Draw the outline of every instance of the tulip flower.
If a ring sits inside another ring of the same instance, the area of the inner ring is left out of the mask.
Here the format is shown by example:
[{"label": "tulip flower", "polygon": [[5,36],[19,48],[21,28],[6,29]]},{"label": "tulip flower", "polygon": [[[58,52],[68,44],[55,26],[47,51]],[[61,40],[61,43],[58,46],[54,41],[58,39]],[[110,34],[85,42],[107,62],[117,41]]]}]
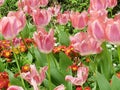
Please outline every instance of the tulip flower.
[{"label": "tulip flower", "polygon": [[86,13],[85,11],[81,13],[77,12],[72,12],[70,15],[70,20],[72,24],[73,27],[77,29],[82,29],[87,25],[88,21],[88,16],[87,11]]},{"label": "tulip flower", "polygon": [[64,25],[68,23],[69,17],[69,11],[64,12],[63,14],[59,13],[57,17],[57,20],[59,24]]},{"label": "tulip flower", "polygon": [[75,36],[71,36],[70,38],[71,44],[73,47],[75,52],[81,53],[80,54],[80,55],[85,56],[87,55],[100,53],[102,50],[101,46],[100,48],[101,43],[98,42],[92,37],[86,33],[82,32],[75,34]]},{"label": "tulip flower", "polygon": [[114,19],[115,21],[119,20],[120,22],[120,13],[116,14],[115,13]]},{"label": "tulip flower", "polygon": [[43,29],[39,29],[37,33],[36,31],[33,36],[33,38],[35,42],[36,43],[38,48],[42,53],[46,53],[47,54],[51,52],[54,47],[54,32],[52,28],[49,32],[50,33],[47,32]]},{"label": "tulip flower", "polygon": [[65,90],[65,88],[63,84],[60,85],[53,89],[56,90]]},{"label": "tulip flower", "polygon": [[48,0],[39,0],[40,6],[42,7],[47,6],[48,2]]},{"label": "tulip flower", "polygon": [[43,27],[47,25],[48,25],[49,21],[50,23],[51,17],[51,13],[47,10],[45,10],[41,9],[43,10],[38,9],[36,10],[34,10],[32,14],[32,17],[34,22],[37,27]]},{"label": "tulip flower", "polygon": [[93,36],[96,40],[102,42],[106,40],[105,33],[105,23],[102,22],[104,21],[97,19],[95,20],[88,25],[88,30],[86,31],[90,34],[89,35]]},{"label": "tulip flower", "polygon": [[77,76],[76,77],[70,76],[72,75],[67,75],[65,78],[65,80],[70,82],[75,85],[80,85],[81,86],[86,82],[88,75],[88,71],[89,73],[88,67],[82,66],[83,67],[79,67],[77,72]]},{"label": "tulip flower", "polygon": [[0,0],[0,7],[4,2],[4,0]]},{"label": "tulip flower", "polygon": [[20,11],[16,12],[13,12],[15,13],[11,12],[9,13],[7,17],[3,17],[0,22],[0,29],[2,30],[0,30],[5,39],[11,40],[12,39],[16,37],[20,31],[24,28],[25,24],[25,20],[26,22],[25,17],[25,16],[23,12],[18,12]]},{"label": "tulip flower", "polygon": [[55,5],[55,7],[48,7],[48,11],[50,11],[52,15],[53,16],[57,16],[58,14],[59,12],[60,14],[60,10],[61,6],[59,5]]},{"label": "tulip flower", "polygon": [[13,85],[9,87],[8,86],[7,90],[24,90],[22,87]]},{"label": "tulip flower", "polygon": [[111,19],[107,21],[107,23],[106,27],[105,32],[108,42],[109,42],[113,44],[120,45],[120,21],[115,21],[112,19]]},{"label": "tulip flower", "polygon": [[90,0],[90,8],[89,6],[90,10],[100,10],[108,8],[107,7],[107,1],[105,0]]},{"label": "tulip flower", "polygon": [[15,11],[17,12],[10,11],[7,16],[10,17],[11,16],[15,16],[21,23],[20,29],[23,29],[25,27],[26,23],[26,17],[23,11]]},{"label": "tulip flower", "polygon": [[108,7],[112,8],[116,6],[117,4],[117,0],[107,0]]},{"label": "tulip flower", "polygon": [[42,68],[41,68],[40,72],[38,72],[35,66],[36,65],[30,65],[30,71],[26,72],[22,72],[21,75],[23,79],[24,79],[33,86],[34,90],[39,90],[38,87],[39,84],[40,86],[45,78],[45,72],[46,72],[48,68],[49,67],[45,66]]}]

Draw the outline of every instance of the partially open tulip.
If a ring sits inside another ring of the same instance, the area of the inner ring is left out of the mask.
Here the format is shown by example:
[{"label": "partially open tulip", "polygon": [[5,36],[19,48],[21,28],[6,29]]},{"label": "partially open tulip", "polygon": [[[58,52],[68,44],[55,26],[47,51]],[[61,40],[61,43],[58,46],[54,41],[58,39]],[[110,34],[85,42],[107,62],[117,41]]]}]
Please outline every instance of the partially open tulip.
[{"label": "partially open tulip", "polygon": [[43,10],[38,9],[36,10],[34,10],[32,14],[32,17],[34,22],[37,27],[43,27],[49,24],[49,23],[51,19],[51,12],[48,12],[50,11],[43,9],[45,10],[41,9]]},{"label": "partially open tulip", "polygon": [[70,16],[70,20],[72,24],[73,27],[77,29],[81,29],[80,30],[84,28],[86,25],[87,27],[88,19],[88,13],[84,11],[84,12],[81,13],[77,12],[71,12]]},{"label": "partially open tulip", "polygon": [[69,17],[69,11],[65,11],[67,12],[62,13],[64,14],[60,13],[58,14],[57,19],[58,23],[62,25],[64,25],[68,23]]},{"label": "partially open tulip", "polygon": [[7,90],[24,90],[22,87],[13,85],[9,87],[8,86]]},{"label": "partially open tulip", "polygon": [[107,0],[108,7],[112,8],[116,6],[117,4],[117,0]]},{"label": "partially open tulip", "polygon": [[46,53],[47,54],[51,52],[54,47],[54,30],[52,29],[48,32],[50,33],[47,32],[43,29],[39,29],[37,33],[36,31],[33,36],[33,38],[35,42],[36,43],[38,48],[42,53]]},{"label": "partially open tulip", "polygon": [[102,42],[106,40],[105,33],[105,23],[101,20],[97,19],[93,21],[94,22],[89,23],[87,31],[89,34],[89,35],[93,36],[96,40]]},{"label": "partially open tulip", "polygon": [[56,90],[65,90],[65,86],[62,84],[60,85],[53,89]]},{"label": "partially open tulip", "polygon": [[0,7],[4,2],[4,0],[0,0]]},{"label": "partially open tulip", "polygon": [[108,42],[109,42],[113,44],[120,45],[120,21],[115,21],[112,19],[111,19],[107,21],[107,23],[105,31],[106,33],[105,32]]},{"label": "partially open tulip", "polygon": [[26,72],[22,72],[21,75],[23,79],[24,79],[33,86],[34,90],[39,90],[38,87],[38,85],[41,85],[43,81],[44,80],[46,75],[45,74],[46,70],[47,72],[48,67],[46,66],[42,67],[40,70],[40,72],[38,72],[35,66],[36,65],[30,65],[30,71]]},{"label": "partially open tulip", "polygon": [[18,11],[16,12],[10,12],[7,17],[3,17],[0,22],[0,29],[2,30],[0,30],[5,39],[11,40],[11,39],[15,38],[20,31],[24,28],[26,20],[25,17],[24,13],[21,11],[20,12]]},{"label": "partially open tulip", "polygon": [[88,77],[88,71],[89,73],[88,67],[82,66],[83,67],[79,67],[77,72],[77,76],[76,77],[70,76],[72,75],[67,75],[65,78],[65,80],[70,82],[75,85],[79,85],[82,86],[86,81]]},{"label": "partially open tulip", "polygon": [[107,1],[105,0],[90,0],[90,8],[89,6],[90,10],[100,10],[108,8],[107,7]]},{"label": "partially open tulip", "polygon": [[48,11],[50,11],[52,15],[53,16],[57,16],[60,11],[61,6],[60,5],[56,5],[53,7],[48,7]]},{"label": "partially open tulip", "polygon": [[23,11],[15,11],[17,12],[10,11],[7,16],[9,17],[10,16],[15,16],[21,23],[20,29],[23,29],[25,27],[26,23],[26,17]]},{"label": "partially open tulip", "polygon": [[43,7],[47,5],[48,4],[48,0],[39,0],[40,6]]},{"label": "partially open tulip", "polygon": [[96,39],[95,39],[89,35],[85,33],[81,32],[79,33],[78,33],[74,36],[70,37],[71,43],[71,44],[73,47],[75,52],[77,52],[81,55],[84,56],[92,54],[96,54],[101,52],[102,48],[100,47],[101,43],[97,42]]}]

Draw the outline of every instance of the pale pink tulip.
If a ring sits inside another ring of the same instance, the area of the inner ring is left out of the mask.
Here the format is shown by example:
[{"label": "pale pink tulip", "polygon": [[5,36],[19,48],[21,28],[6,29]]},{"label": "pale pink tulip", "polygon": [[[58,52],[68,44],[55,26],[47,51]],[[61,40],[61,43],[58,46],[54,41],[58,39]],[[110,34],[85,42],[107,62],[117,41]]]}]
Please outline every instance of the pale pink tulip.
[{"label": "pale pink tulip", "polygon": [[94,10],[89,11],[89,19],[88,24],[92,22],[97,19],[99,19],[103,21],[101,22],[105,22],[107,18],[108,11],[103,9],[101,10],[96,10],[98,11]]},{"label": "pale pink tulip", "polygon": [[36,65],[30,65],[30,71],[21,73],[22,78],[24,79],[33,86],[34,90],[39,90],[38,85],[41,85],[43,81],[44,80],[46,75],[45,74],[46,70],[47,72],[48,67],[46,66],[42,67],[40,70],[40,72],[38,72],[35,66]]},{"label": "pale pink tulip", "polygon": [[84,11],[84,12],[81,13],[77,12],[71,12],[70,16],[70,20],[72,24],[73,27],[77,29],[81,29],[80,30],[84,28],[86,25],[87,27],[88,19],[88,13]]},{"label": "pale pink tulip", "polygon": [[107,0],[108,7],[112,8],[116,6],[117,4],[117,0]]},{"label": "pale pink tulip", "polygon": [[42,7],[43,7],[47,6],[48,2],[48,0],[39,0],[41,8]]},{"label": "pale pink tulip", "polygon": [[22,87],[13,85],[11,86],[10,86],[6,89],[9,90],[24,90]]},{"label": "pale pink tulip", "polygon": [[107,7],[107,1],[105,0],[90,0],[90,5],[89,9],[92,10],[100,10],[108,8]]},{"label": "pale pink tulip", "polygon": [[59,12],[60,14],[60,10],[61,6],[59,5],[55,5],[55,7],[48,7],[48,11],[50,11],[52,15],[53,16],[57,16],[58,14]]},{"label": "pale pink tulip", "polygon": [[88,27],[87,32],[92,36],[98,41],[103,42],[106,40],[105,33],[105,23],[102,23],[104,22],[98,19],[97,19],[95,20],[88,25]]},{"label": "pale pink tulip", "polygon": [[32,14],[32,17],[34,22],[37,27],[43,27],[49,24],[49,23],[51,19],[51,13],[47,10],[45,10],[41,9],[43,10],[38,9],[36,10],[34,10]]},{"label": "pale pink tulip", "polygon": [[3,5],[4,1],[5,0],[0,0],[0,6]]},{"label": "pale pink tulip", "polygon": [[56,90],[65,90],[65,86],[62,84],[60,85],[53,89]]},{"label": "pale pink tulip", "polygon": [[115,13],[114,19],[115,21],[119,20],[120,22],[120,13],[116,14]]},{"label": "pale pink tulip", "polygon": [[5,39],[9,39],[10,40],[16,37],[19,32],[23,29],[26,23],[26,19],[24,13],[22,11],[19,11],[15,12],[10,12],[7,17],[3,17],[0,22],[0,30]]},{"label": "pale pink tulip", "polygon": [[58,14],[57,19],[58,23],[62,25],[66,25],[68,23],[69,19],[69,15],[70,15],[69,11],[65,11],[63,14],[61,13]]},{"label": "pale pink tulip", "polygon": [[65,78],[65,80],[70,82],[75,85],[79,85],[82,86],[86,81],[87,80],[89,71],[88,67],[82,66],[83,67],[79,67],[77,72],[77,76],[76,77],[70,76],[72,75],[67,75]]},{"label": "pale pink tulip", "polygon": [[[78,33],[74,36],[72,36],[70,37],[71,43],[71,44],[76,52],[80,53],[80,55],[85,56],[87,55],[100,53],[102,49],[101,49],[100,45],[102,44],[98,42],[97,43],[96,39],[95,39],[89,35],[88,34],[84,34],[82,31],[82,33],[80,32]],[[81,35],[83,36],[78,36]]]},{"label": "pale pink tulip", "polygon": [[38,0],[19,0],[18,3],[18,7],[19,9],[24,11],[25,12],[29,14],[31,14],[33,10],[39,8],[40,4],[40,1]]},{"label": "pale pink tulip", "polygon": [[46,54],[51,52],[54,46],[54,31],[55,30],[51,29],[48,34],[44,29],[39,29],[38,32],[36,32],[34,33],[33,38],[35,42],[36,43],[38,48],[42,53],[46,53]]},{"label": "pale pink tulip", "polygon": [[107,23],[105,31],[106,33],[105,32],[108,42],[109,42],[113,44],[120,45],[120,21],[115,21],[112,19],[111,19],[107,21]]},{"label": "pale pink tulip", "polygon": [[21,23],[21,25],[19,29],[23,29],[25,27],[26,23],[26,17],[23,11],[15,11],[17,12],[10,11],[7,16],[10,17],[11,16],[15,16]]},{"label": "pale pink tulip", "polygon": [[21,29],[21,23],[16,17],[12,16],[10,17],[3,17],[0,23],[1,25],[1,32],[5,39],[11,40],[12,39],[16,37],[16,35],[21,31],[20,27]]}]

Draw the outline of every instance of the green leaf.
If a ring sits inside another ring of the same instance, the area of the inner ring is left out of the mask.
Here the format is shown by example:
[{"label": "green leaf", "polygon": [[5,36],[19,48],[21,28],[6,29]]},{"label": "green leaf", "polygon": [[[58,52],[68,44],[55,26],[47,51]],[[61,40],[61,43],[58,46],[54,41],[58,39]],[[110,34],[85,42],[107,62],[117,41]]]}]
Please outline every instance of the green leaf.
[{"label": "green leaf", "polygon": [[103,43],[102,46],[103,50],[102,53],[98,54],[95,59],[95,60],[99,61],[98,64],[98,71],[104,75],[107,80],[111,80],[110,79],[114,71],[113,67],[112,66],[112,52],[109,50],[108,49],[106,46],[106,43]]},{"label": "green leaf", "polygon": [[68,46],[70,42],[68,33],[64,31],[60,31],[58,37],[59,35],[59,42],[63,45],[64,45]]},{"label": "green leaf", "polygon": [[111,86],[112,90],[119,90],[120,88],[120,79],[118,78],[114,75],[113,74],[112,81],[112,85]]},{"label": "green leaf", "polygon": [[60,60],[59,65],[60,65],[60,69],[64,71],[65,73],[66,71],[68,68],[68,67],[72,65],[72,60],[67,57],[69,56],[65,56],[67,55],[62,52],[60,52],[59,56]]},{"label": "green leaf", "polygon": [[9,70],[5,70],[7,73],[8,71],[10,83],[11,85],[15,85],[22,86],[22,84],[20,78],[19,79],[14,77],[14,74]]},{"label": "green leaf", "polygon": [[5,67],[5,66],[0,60],[0,64],[1,68],[0,66],[0,72],[4,71]]},{"label": "green leaf", "polygon": [[97,82],[100,90],[111,90],[109,82],[108,82],[104,76],[105,75],[101,75],[98,71],[95,76]]}]

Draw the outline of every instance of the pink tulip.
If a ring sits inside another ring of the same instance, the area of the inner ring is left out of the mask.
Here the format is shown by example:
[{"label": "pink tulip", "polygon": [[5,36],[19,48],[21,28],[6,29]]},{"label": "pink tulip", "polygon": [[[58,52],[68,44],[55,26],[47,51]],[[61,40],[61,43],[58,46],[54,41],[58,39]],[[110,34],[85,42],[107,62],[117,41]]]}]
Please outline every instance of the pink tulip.
[{"label": "pink tulip", "polygon": [[16,12],[10,11],[7,16],[9,17],[10,16],[15,16],[21,23],[20,29],[23,29],[25,27],[26,23],[26,17],[23,11],[18,11]]},{"label": "pink tulip", "polygon": [[89,9],[92,10],[100,10],[108,8],[107,7],[107,1],[105,0],[90,0],[90,5]]},{"label": "pink tulip", "polygon": [[21,31],[20,29],[21,23],[16,17],[12,16],[10,17],[3,17],[0,23],[1,25],[1,32],[5,39],[11,40],[11,39],[15,38],[17,34]]},{"label": "pink tulip", "polygon": [[4,2],[4,0],[0,0],[0,7]]},{"label": "pink tulip", "polygon": [[82,86],[86,81],[88,77],[88,73],[89,71],[88,67],[82,66],[83,67],[79,67],[77,73],[77,77],[74,77],[70,75],[67,75],[65,78],[65,80],[70,82],[75,85],[79,85]]},{"label": "pink tulip", "polygon": [[105,9],[101,10],[97,10],[99,11],[93,10],[89,11],[89,15],[90,13],[89,18],[88,24],[92,22],[97,19],[99,19],[103,21],[101,22],[105,22],[107,18],[107,12],[108,14],[107,10],[103,10]]},{"label": "pink tulip", "polygon": [[5,39],[11,40],[11,39],[15,38],[20,31],[24,28],[26,20],[25,17],[24,13],[22,11],[18,12],[20,11],[16,12],[10,12],[7,17],[3,17],[0,22],[0,29],[2,30],[0,30]]},{"label": "pink tulip", "polygon": [[116,6],[117,4],[117,0],[107,0],[108,7],[112,8]]},{"label": "pink tulip", "polygon": [[88,13],[84,11],[84,12],[81,13],[81,14],[78,12],[72,12],[70,15],[70,19],[73,27],[77,29],[82,29],[87,25],[88,21]]},{"label": "pink tulip", "polygon": [[32,16],[34,22],[37,27],[43,27],[49,24],[49,23],[51,19],[51,13],[49,11],[45,10],[41,10],[37,9],[38,10],[34,10]]},{"label": "pink tulip", "polygon": [[115,21],[119,20],[120,22],[120,13],[116,14],[115,13],[114,19]]},{"label": "pink tulip", "polygon": [[51,29],[48,34],[44,29],[39,29],[37,33],[36,31],[33,36],[33,38],[38,47],[38,48],[42,53],[46,53],[46,54],[51,52],[54,46],[54,31]]},{"label": "pink tulip", "polygon": [[87,34],[83,32],[79,32],[81,33],[77,33],[75,36],[71,36],[70,38],[71,42],[71,44],[76,52],[81,53],[79,54],[83,56],[87,55],[100,53],[102,49],[101,49],[100,45],[102,44],[98,42],[97,42],[94,38]]},{"label": "pink tulip", "polygon": [[55,5],[55,7],[48,7],[48,11],[50,11],[52,15],[53,16],[57,16],[58,14],[59,12],[60,14],[60,10],[61,6],[59,5]]},{"label": "pink tulip", "polygon": [[48,0],[39,0],[41,8],[42,7],[47,6],[48,2]]},{"label": "pink tulip", "polygon": [[45,66],[42,68],[41,69],[39,74],[35,66],[36,65],[30,65],[30,71],[21,73],[22,78],[26,80],[28,82],[33,86],[34,90],[39,90],[38,87],[38,85],[41,85],[43,81],[44,80],[46,75],[45,74],[46,70],[47,72],[48,67],[46,66]]},{"label": "pink tulip", "polygon": [[97,19],[95,20],[88,25],[88,30],[86,31],[98,41],[102,42],[106,40],[105,33],[105,23],[102,22],[104,21]]},{"label": "pink tulip", "polygon": [[112,19],[111,19],[107,21],[107,23],[105,31],[106,33],[105,32],[108,42],[109,42],[113,44],[120,45],[120,21],[115,21]]},{"label": "pink tulip", "polygon": [[57,19],[58,23],[62,25],[64,25],[68,23],[69,17],[69,11],[65,11],[67,12],[62,13],[64,14],[60,13],[58,14]]},{"label": "pink tulip", "polygon": [[65,90],[65,86],[62,84],[60,85],[53,89],[56,90]]},{"label": "pink tulip", "polygon": [[25,12],[31,15],[31,14],[34,9],[38,9],[40,5],[40,1],[38,0],[19,0],[18,3],[18,7],[19,9],[24,11]]},{"label": "pink tulip", "polygon": [[13,85],[9,87],[8,86],[7,90],[25,90],[21,87],[19,86],[15,86]]}]

